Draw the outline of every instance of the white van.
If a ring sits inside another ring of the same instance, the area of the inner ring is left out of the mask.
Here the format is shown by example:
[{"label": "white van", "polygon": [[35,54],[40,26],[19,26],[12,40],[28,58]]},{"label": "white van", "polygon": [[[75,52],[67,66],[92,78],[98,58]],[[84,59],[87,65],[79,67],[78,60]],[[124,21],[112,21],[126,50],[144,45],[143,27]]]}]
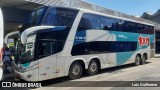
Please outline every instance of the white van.
[{"label": "white van", "polygon": [[[2,51],[3,45],[3,41],[4,37],[3,39],[4,35],[4,30],[3,21],[3,17],[1,7],[0,10],[0,64],[2,63]],[[1,64],[0,67],[0,82],[2,79],[3,74],[3,70],[1,66]]]}]

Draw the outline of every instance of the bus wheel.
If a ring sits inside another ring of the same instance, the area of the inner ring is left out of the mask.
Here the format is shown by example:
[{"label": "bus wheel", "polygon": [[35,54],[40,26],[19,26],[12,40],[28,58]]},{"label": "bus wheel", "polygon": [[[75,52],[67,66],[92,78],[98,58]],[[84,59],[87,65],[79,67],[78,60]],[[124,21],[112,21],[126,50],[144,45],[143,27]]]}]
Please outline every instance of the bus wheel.
[{"label": "bus wheel", "polygon": [[141,65],[147,64],[146,63],[147,58],[144,54],[141,61]]},{"label": "bus wheel", "polygon": [[93,75],[97,74],[98,70],[99,70],[98,65],[98,64],[95,60],[91,60],[88,67],[87,72],[89,75]]},{"label": "bus wheel", "polygon": [[140,65],[140,63],[141,59],[139,55],[137,55],[135,59],[135,64],[136,66]]},{"label": "bus wheel", "polygon": [[78,61],[74,62],[71,66],[69,70],[69,78],[72,79],[76,79],[80,77],[81,77],[83,70],[83,69],[82,65],[78,62],[76,62]]}]

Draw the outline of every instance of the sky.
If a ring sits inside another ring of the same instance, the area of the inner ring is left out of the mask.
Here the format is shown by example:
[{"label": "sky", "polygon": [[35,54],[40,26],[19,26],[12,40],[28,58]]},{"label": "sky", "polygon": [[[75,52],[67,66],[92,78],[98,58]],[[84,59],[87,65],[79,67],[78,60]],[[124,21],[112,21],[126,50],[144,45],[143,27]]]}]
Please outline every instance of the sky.
[{"label": "sky", "polygon": [[131,15],[141,16],[144,12],[148,12],[152,14],[155,14],[153,13],[157,12],[158,9],[160,9],[160,0],[85,0],[83,1],[87,1],[95,4],[98,5],[114,10],[124,13]]}]

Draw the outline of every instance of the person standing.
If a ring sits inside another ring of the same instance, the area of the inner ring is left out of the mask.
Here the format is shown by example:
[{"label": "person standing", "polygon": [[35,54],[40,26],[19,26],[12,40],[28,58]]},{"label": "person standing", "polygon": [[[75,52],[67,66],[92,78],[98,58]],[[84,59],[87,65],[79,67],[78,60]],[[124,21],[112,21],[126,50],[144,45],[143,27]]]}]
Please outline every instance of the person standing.
[{"label": "person standing", "polygon": [[4,68],[5,72],[6,70],[10,72],[11,72],[11,68],[12,70],[11,65],[11,54],[8,47],[6,46],[8,45],[4,45],[4,49],[3,58]]}]

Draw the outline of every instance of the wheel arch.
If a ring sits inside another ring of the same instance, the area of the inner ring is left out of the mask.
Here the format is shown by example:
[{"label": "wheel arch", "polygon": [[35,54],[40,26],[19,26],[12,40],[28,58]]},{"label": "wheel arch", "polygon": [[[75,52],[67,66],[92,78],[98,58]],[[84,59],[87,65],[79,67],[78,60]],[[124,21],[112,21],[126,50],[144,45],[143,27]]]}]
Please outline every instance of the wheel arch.
[{"label": "wheel arch", "polygon": [[135,57],[140,56],[140,59],[142,59],[142,57],[141,53],[137,53],[136,55],[137,56]]},{"label": "wheel arch", "polygon": [[75,58],[77,59],[72,59],[71,61],[67,66],[65,74],[66,76],[69,75],[69,70],[72,64],[77,61],[80,62],[80,63],[82,66],[84,70],[86,67],[86,61],[82,58]]}]

